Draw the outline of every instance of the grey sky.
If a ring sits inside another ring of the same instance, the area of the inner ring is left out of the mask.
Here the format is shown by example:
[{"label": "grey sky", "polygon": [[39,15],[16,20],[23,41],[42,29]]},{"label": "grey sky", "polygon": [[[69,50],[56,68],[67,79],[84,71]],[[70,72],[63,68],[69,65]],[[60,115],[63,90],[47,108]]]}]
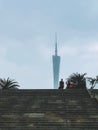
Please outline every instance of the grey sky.
[{"label": "grey sky", "polygon": [[0,0],[0,69],[0,73],[2,78],[6,78],[8,77],[13,78],[17,80],[21,86],[21,88],[53,88],[52,69],[52,57],[51,57],[54,53],[55,31],[58,35],[58,49],[61,59],[60,78],[66,79],[68,76],[74,72],[87,73],[87,76],[91,76],[95,77],[97,75],[98,65],[98,0]]}]

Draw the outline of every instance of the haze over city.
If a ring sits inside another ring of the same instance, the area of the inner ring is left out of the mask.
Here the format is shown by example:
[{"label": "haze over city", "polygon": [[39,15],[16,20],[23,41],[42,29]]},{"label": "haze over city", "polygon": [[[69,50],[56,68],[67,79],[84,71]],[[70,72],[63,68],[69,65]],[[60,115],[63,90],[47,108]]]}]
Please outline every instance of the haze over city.
[{"label": "haze over city", "polygon": [[20,85],[20,89],[49,89],[53,88],[53,76],[52,55],[54,54],[55,44],[55,31],[58,37],[57,39],[58,45],[58,54],[61,58],[60,69],[60,74],[59,79],[63,78],[65,82],[65,80],[70,74],[78,72],[79,73],[87,73],[87,77],[96,77],[98,74],[98,0],[0,0],[0,77],[5,78],[9,77],[16,80]]}]

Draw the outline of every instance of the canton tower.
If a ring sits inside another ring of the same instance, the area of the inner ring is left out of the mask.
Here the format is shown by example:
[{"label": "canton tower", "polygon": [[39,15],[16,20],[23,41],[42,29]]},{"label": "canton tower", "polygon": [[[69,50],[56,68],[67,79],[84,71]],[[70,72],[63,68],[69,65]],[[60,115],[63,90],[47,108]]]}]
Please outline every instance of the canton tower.
[{"label": "canton tower", "polygon": [[60,56],[58,56],[57,43],[57,36],[55,36],[55,53],[52,57],[53,67],[53,79],[54,89],[58,89],[59,85],[58,87],[59,79],[59,75],[60,61]]}]

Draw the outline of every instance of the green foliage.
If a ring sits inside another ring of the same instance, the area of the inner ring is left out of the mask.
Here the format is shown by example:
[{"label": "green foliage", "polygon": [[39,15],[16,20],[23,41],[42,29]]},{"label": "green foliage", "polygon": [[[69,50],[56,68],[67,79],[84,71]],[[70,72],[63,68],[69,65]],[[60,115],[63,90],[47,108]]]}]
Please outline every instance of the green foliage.
[{"label": "green foliage", "polygon": [[90,82],[91,88],[89,89],[93,89],[96,85],[97,83],[98,85],[98,76],[96,76],[96,78],[89,77],[86,79]]},{"label": "green foliage", "polygon": [[71,84],[73,84],[74,87],[72,88],[86,88],[86,78],[85,77],[86,73],[82,74],[76,73],[72,73],[74,74],[70,75],[68,79],[67,80],[67,81],[69,84],[67,84],[67,87],[68,88],[70,87],[68,85]]},{"label": "green foliage", "polygon": [[17,89],[18,86],[19,88],[18,82],[17,82],[13,79],[8,79],[10,78],[5,79],[1,79],[0,77],[0,88],[4,90],[9,89]]}]

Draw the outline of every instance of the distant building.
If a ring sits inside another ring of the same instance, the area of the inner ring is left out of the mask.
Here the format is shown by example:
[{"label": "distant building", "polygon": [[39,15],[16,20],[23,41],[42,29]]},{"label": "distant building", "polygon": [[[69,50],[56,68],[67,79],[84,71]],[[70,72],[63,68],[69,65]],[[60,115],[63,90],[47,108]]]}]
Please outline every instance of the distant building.
[{"label": "distant building", "polygon": [[58,54],[57,45],[57,39],[56,37],[55,46],[55,55],[52,56],[53,68],[53,79],[54,89],[56,89],[60,86],[58,86],[59,80],[59,76],[60,62],[60,56],[58,56],[57,52]]}]

